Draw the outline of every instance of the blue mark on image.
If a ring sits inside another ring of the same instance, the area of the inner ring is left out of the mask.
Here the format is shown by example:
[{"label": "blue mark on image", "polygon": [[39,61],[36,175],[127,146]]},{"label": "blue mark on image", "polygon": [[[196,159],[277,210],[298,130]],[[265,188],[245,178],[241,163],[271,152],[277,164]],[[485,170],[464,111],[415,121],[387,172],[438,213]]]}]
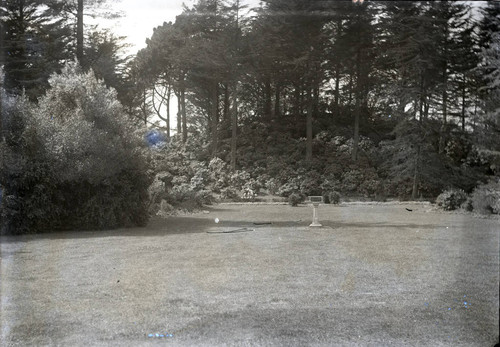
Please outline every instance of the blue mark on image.
[{"label": "blue mark on image", "polygon": [[152,129],[147,132],[145,136],[145,139],[147,143],[150,147],[160,148],[164,146],[168,143],[168,139],[165,133],[155,129]]}]

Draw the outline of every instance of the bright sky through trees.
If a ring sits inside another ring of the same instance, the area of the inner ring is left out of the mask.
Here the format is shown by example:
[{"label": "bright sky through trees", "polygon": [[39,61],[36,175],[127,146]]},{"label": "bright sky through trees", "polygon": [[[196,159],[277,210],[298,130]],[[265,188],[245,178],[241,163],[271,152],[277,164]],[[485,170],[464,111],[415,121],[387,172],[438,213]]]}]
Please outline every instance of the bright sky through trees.
[{"label": "bright sky through trees", "polygon": [[[151,37],[154,28],[163,24],[163,22],[175,21],[176,16],[181,14],[183,7],[183,3],[190,8],[197,1],[193,0],[118,0],[114,6],[118,10],[123,12],[123,17],[117,20],[110,21],[101,19],[99,25],[105,27],[110,27],[115,34],[119,36],[126,36],[126,42],[132,45],[128,53],[134,54],[140,49],[146,47],[145,40]],[[241,2],[250,8],[259,6],[260,0],[244,0]]]}]

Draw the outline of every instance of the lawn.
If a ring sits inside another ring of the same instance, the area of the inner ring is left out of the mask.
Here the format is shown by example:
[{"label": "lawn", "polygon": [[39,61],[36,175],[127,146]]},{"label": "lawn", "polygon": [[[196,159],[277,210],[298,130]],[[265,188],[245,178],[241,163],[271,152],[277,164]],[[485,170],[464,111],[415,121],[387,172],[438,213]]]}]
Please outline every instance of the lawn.
[{"label": "lawn", "polygon": [[1,238],[1,339],[6,346],[49,345],[117,345],[121,346],[160,345],[264,345],[293,346],[317,345],[426,346],[491,346],[498,342],[499,278],[499,218],[478,218],[467,214],[439,213],[426,204],[359,204],[319,207],[319,215],[323,228],[309,229],[312,213],[310,206],[224,204],[190,215],[151,220],[149,227],[98,232],[76,232]]}]

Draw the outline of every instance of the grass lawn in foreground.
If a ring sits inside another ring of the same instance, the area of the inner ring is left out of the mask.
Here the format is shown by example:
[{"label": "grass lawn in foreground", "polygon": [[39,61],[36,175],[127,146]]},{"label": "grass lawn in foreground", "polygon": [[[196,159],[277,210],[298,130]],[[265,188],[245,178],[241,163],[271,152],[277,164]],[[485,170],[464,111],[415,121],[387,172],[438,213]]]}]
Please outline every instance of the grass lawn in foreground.
[{"label": "grass lawn in foreground", "polygon": [[[265,345],[292,346],[318,345],[423,346],[492,346],[498,341],[499,235],[499,220],[469,215],[433,212],[429,205],[415,204],[321,206],[319,216],[324,228],[309,229],[313,210],[308,206],[291,207],[286,205],[218,205],[204,213],[153,220],[148,227],[99,232],[77,232],[1,238],[1,342],[7,346],[50,345],[70,346],[81,345],[139,346],[144,345]],[[225,234],[213,232],[246,228],[252,231]],[[155,333],[173,335],[165,337],[147,337]]]}]

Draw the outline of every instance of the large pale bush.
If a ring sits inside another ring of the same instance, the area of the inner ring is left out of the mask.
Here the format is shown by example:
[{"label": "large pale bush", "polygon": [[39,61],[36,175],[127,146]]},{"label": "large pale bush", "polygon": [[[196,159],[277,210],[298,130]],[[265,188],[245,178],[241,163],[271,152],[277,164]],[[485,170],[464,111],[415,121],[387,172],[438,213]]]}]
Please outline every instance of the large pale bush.
[{"label": "large pale bush", "polygon": [[104,84],[96,79],[92,72],[82,73],[74,62],[66,66],[60,74],[52,76],[49,81],[51,87],[37,105],[24,106],[27,101],[19,101],[13,120],[9,125],[9,133],[19,139],[5,143],[1,166],[1,178],[6,187],[6,194],[10,203],[3,208],[3,213],[7,216],[9,232],[16,233],[63,229],[95,229],[144,224],[147,220],[148,188],[151,180],[148,171],[147,148],[144,141],[118,101],[114,90],[106,88]]}]

